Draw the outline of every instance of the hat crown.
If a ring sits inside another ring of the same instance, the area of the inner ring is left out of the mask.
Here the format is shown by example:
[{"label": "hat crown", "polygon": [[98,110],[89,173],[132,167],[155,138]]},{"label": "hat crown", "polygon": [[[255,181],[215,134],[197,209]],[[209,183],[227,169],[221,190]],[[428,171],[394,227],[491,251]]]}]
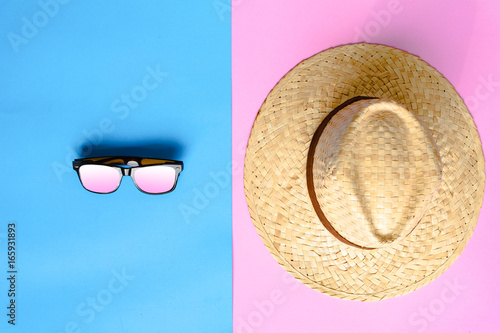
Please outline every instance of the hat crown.
[{"label": "hat crown", "polygon": [[335,235],[349,244],[364,248],[378,248],[391,243],[408,235],[418,223],[425,211],[434,193],[440,185],[442,165],[439,153],[427,129],[413,113],[401,105],[389,100],[377,99],[367,99],[351,103],[338,111],[323,128],[315,149],[312,169],[315,195],[323,216]]}]

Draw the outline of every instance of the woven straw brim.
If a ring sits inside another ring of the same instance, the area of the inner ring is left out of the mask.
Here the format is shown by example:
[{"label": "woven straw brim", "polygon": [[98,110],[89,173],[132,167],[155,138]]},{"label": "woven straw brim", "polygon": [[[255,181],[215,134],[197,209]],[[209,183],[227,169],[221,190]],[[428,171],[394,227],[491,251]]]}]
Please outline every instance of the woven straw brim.
[{"label": "woven straw brim", "polygon": [[[244,179],[245,191],[251,217],[265,245],[280,264],[301,282],[325,294],[346,299],[374,301],[405,294],[429,283],[447,269],[463,251],[474,230],[482,203],[485,179],[483,154],[477,129],[465,104],[453,87],[441,74],[419,58],[397,49],[374,44],[352,44],[326,50],[302,62],[285,75],[270,93],[260,109],[252,129],[246,153]],[[310,142],[320,123],[337,105],[357,96],[368,96],[393,100],[415,113],[428,130],[439,152],[443,164],[441,184],[416,228],[404,239],[379,249],[362,249],[342,243],[325,228],[315,213],[308,194],[306,180],[306,163]]]}]

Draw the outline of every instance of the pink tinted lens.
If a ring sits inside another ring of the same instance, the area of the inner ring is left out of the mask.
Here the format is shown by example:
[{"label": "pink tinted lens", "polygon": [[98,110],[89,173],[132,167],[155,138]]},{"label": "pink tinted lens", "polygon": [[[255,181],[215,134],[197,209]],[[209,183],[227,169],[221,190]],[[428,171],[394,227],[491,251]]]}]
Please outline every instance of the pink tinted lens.
[{"label": "pink tinted lens", "polygon": [[102,193],[108,193],[112,192],[116,190],[120,184],[122,174],[120,169],[117,169],[109,166],[89,164],[80,166],[79,171],[80,178],[83,185],[86,189],[93,192]]},{"label": "pink tinted lens", "polygon": [[176,173],[174,168],[170,166],[166,165],[157,165],[153,166],[148,166],[135,169],[134,174],[134,180],[136,184],[141,190],[145,192],[154,194],[168,192],[174,187],[176,178]]}]

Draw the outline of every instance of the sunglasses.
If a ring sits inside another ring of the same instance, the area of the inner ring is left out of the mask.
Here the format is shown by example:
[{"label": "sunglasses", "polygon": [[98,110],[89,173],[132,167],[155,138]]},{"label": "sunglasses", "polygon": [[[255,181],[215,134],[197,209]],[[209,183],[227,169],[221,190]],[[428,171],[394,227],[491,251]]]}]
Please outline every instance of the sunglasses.
[{"label": "sunglasses", "polygon": [[120,185],[123,176],[131,176],[135,185],[140,191],[150,194],[162,194],[170,192],[174,190],[176,186],[179,174],[183,169],[183,162],[163,159],[146,158],[126,156],[116,156],[114,157],[100,157],[76,159],[73,162],[73,168],[77,173],[83,187],[91,192],[103,194],[111,193],[117,190]]}]

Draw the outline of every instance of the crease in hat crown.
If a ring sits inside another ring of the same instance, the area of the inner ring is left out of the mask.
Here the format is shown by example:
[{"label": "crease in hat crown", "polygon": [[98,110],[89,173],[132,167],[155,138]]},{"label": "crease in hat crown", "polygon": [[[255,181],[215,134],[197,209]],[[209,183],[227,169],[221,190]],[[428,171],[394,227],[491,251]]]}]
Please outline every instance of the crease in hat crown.
[{"label": "crease in hat crown", "polygon": [[311,143],[313,187],[309,187],[310,195],[321,221],[332,234],[347,244],[367,249],[375,249],[394,242],[408,235],[419,222],[441,181],[442,164],[439,153],[427,129],[412,111],[393,101],[377,98],[357,100],[337,110],[320,125]]}]

